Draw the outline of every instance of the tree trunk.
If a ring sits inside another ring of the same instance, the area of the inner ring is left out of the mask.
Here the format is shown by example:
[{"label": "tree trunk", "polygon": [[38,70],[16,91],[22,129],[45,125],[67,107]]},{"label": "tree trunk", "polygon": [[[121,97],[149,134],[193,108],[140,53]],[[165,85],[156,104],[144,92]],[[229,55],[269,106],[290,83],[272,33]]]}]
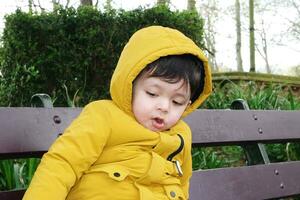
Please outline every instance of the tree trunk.
[{"label": "tree trunk", "polygon": [[187,9],[192,11],[195,10],[196,10],[196,0],[189,0],[187,1],[188,5],[187,3]]},{"label": "tree trunk", "polygon": [[30,13],[32,14],[33,12],[33,8],[32,10],[33,4],[32,0],[28,0],[29,12]]},{"label": "tree trunk", "polygon": [[250,40],[249,39],[250,47],[250,72],[255,72],[255,45],[254,24],[254,0],[249,0],[249,24]]},{"label": "tree trunk", "polygon": [[106,5],[105,3],[104,9],[108,11],[111,10],[112,10],[112,5],[111,4],[112,0],[106,0]]},{"label": "tree trunk", "polygon": [[261,55],[265,62],[266,72],[270,74],[271,72],[271,70],[268,59],[268,44],[266,29],[264,23],[264,21],[262,21],[262,30],[258,32],[261,38],[262,44],[262,51],[263,49],[262,53],[258,47],[257,48],[257,49],[260,55]]},{"label": "tree trunk", "polygon": [[242,47],[241,38],[241,28],[240,11],[240,1],[238,0],[235,1],[235,5],[236,23],[236,32],[237,36],[236,37],[236,55],[237,67],[238,71],[243,71],[243,67],[241,51],[241,45]]},{"label": "tree trunk", "polygon": [[56,0],[52,0],[53,9],[54,11],[59,9],[59,7],[60,7],[58,2]]},{"label": "tree trunk", "polygon": [[271,71],[271,70],[268,59],[269,59],[268,56],[268,51],[266,38],[263,40],[264,46],[263,48],[265,56],[264,58],[266,66],[266,70],[268,74],[269,73],[270,75]]},{"label": "tree trunk", "polygon": [[157,5],[163,5],[168,6],[170,2],[170,0],[157,0]]},{"label": "tree trunk", "polygon": [[212,22],[210,17],[209,16],[206,20],[207,31],[204,36],[205,36],[206,46],[209,52],[208,56],[208,60],[213,72],[217,72],[218,70],[217,64],[216,61],[216,57],[215,40],[215,35],[214,24]]},{"label": "tree trunk", "polygon": [[92,6],[93,4],[92,0],[80,0],[81,5],[87,5]]},{"label": "tree trunk", "polygon": [[218,18],[219,10],[217,7],[217,1],[215,0],[209,0],[202,3],[199,6],[200,12],[203,17],[205,20],[204,30],[205,48],[206,49],[208,53],[207,58],[208,56],[208,60],[213,72],[215,72],[219,71],[217,64],[216,57],[216,45],[215,36],[216,32],[215,28],[215,24]]}]

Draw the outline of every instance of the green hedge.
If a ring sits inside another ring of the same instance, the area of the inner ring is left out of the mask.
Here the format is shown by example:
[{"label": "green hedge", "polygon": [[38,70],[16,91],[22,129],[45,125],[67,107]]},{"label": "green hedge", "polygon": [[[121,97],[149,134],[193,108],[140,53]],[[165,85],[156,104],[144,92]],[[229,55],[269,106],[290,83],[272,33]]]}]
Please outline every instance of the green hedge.
[{"label": "green hedge", "polygon": [[140,8],[132,11],[116,10],[102,12],[91,7],[78,7],[80,8],[59,9],[51,13],[34,14],[26,13],[19,10],[10,15],[6,16],[6,23],[2,38],[1,61],[1,71],[3,75],[0,82],[0,106],[28,106],[32,94],[39,93],[48,93],[55,101],[55,106],[68,106],[72,105],[81,106],[95,99],[109,98],[109,85],[111,76],[121,51],[131,35],[138,29],[151,25],[162,25],[177,28],[195,41],[199,46],[203,46],[203,20],[197,13],[188,11],[178,12],[171,11],[166,7],[156,7],[148,9]]}]

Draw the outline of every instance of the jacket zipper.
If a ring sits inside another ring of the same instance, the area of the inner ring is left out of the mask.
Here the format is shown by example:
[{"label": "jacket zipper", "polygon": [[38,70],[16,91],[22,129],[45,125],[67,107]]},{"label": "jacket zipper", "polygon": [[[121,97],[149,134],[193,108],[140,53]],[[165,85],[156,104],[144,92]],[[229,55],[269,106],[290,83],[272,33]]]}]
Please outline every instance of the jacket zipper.
[{"label": "jacket zipper", "polygon": [[180,138],[180,144],[179,148],[168,156],[167,159],[168,161],[172,161],[172,160],[175,156],[181,152],[184,146],[184,141],[183,137],[179,134],[176,135]]}]

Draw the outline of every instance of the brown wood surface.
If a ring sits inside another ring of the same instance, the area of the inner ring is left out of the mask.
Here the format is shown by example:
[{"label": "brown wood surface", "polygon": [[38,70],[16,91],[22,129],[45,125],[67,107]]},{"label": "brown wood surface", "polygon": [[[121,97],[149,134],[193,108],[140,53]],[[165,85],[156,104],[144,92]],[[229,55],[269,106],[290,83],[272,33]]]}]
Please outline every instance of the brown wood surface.
[{"label": "brown wood surface", "polygon": [[190,184],[190,192],[191,198],[189,199],[195,200],[199,199],[208,200],[248,200],[271,199],[296,195],[300,195],[300,161],[293,161],[295,162],[275,163],[270,164],[230,168],[214,169],[199,171],[194,171]]},{"label": "brown wood surface", "polygon": [[43,152],[47,151],[50,146],[54,141],[64,130],[79,113],[81,109],[56,108],[52,109],[42,108],[0,108],[0,158],[11,157],[37,156],[41,156]]},{"label": "brown wood surface", "polygon": [[193,135],[193,145],[197,144],[203,146],[234,144],[240,144],[252,142],[262,142],[266,143],[284,141],[299,141],[300,137],[300,111],[257,110],[198,110],[187,117],[185,120],[191,127]]},{"label": "brown wood surface", "polygon": [[[190,126],[193,133],[193,146],[209,146],[220,145],[243,144],[257,142],[270,143],[268,142],[300,141],[300,111],[260,111],[252,110],[248,111],[242,110],[199,110],[189,115],[185,120]],[[292,162],[232,168],[205,170],[194,172],[192,177],[190,189],[191,199],[216,200],[216,199],[231,200],[241,199],[243,200],[275,198],[300,194],[300,161]],[[82,108],[0,108],[0,159],[30,157],[39,157],[46,151],[54,141],[64,130],[80,112]],[[15,200],[20,199],[25,191],[17,191],[7,192],[0,192],[0,200]]]},{"label": "brown wood surface", "polygon": [[0,191],[0,200],[21,200],[25,192],[25,190],[13,190],[9,191]]}]

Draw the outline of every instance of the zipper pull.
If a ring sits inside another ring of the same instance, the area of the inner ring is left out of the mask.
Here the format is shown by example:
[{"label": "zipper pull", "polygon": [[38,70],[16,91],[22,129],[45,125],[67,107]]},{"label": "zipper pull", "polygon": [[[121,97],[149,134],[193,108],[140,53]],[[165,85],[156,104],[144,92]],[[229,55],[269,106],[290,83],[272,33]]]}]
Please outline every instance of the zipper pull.
[{"label": "zipper pull", "polygon": [[181,166],[180,167],[180,162],[177,160],[173,161],[172,161],[175,165],[177,171],[180,177],[183,176],[183,172]]}]

